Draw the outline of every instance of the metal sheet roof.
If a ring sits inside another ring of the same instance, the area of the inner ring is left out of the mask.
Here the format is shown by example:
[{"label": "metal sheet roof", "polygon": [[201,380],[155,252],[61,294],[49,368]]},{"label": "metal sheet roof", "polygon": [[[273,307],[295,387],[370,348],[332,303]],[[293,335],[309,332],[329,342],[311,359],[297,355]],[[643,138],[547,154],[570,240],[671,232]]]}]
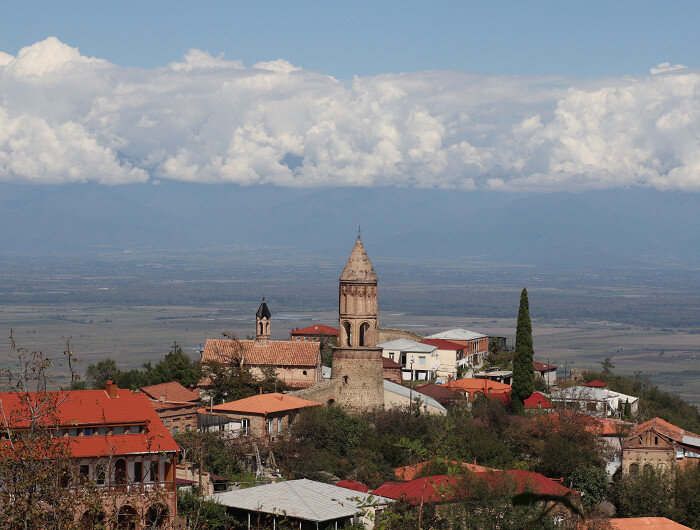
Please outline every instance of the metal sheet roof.
[{"label": "metal sheet roof", "polygon": [[206,500],[212,500],[226,506],[244,510],[283,515],[295,518],[320,522],[353,516],[362,510],[362,504],[369,502],[383,504],[390,503],[391,499],[371,495],[348,489],[306,479],[300,479],[274,483],[233,491],[218,493],[208,496]]},{"label": "metal sheet roof", "polygon": [[446,412],[446,409],[436,400],[432,397],[426,395],[414,389],[411,393],[411,389],[388,380],[384,380],[384,388],[385,390],[408,398],[419,399],[422,403]]},{"label": "metal sheet roof", "polygon": [[377,344],[376,347],[391,350],[397,350],[402,352],[425,353],[431,353],[437,349],[437,347],[432,345],[424,344],[408,339],[401,338]]},{"label": "metal sheet roof", "polygon": [[460,328],[456,328],[449,330],[443,332],[431,335],[425,338],[432,339],[461,340],[470,340],[482,338],[486,338],[487,336],[483,334]]}]

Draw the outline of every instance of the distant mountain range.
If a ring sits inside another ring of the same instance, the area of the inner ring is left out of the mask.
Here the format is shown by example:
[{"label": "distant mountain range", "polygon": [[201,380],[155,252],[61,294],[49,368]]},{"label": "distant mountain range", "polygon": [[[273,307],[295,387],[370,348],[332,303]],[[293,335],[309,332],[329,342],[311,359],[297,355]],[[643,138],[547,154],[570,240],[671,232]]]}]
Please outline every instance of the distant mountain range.
[{"label": "distant mountain range", "polygon": [[177,251],[244,248],[272,252],[308,253],[326,255],[347,254],[360,224],[371,257],[404,258],[414,257],[591,269],[614,267],[697,267],[700,262],[700,194],[658,191],[649,189],[585,191],[580,193],[512,194],[499,192],[385,188],[294,189],[265,186],[204,185],[165,181],[160,183],[108,187],[94,184],[54,186],[0,183],[0,253],[7,255],[62,254],[78,255],[133,250]]}]

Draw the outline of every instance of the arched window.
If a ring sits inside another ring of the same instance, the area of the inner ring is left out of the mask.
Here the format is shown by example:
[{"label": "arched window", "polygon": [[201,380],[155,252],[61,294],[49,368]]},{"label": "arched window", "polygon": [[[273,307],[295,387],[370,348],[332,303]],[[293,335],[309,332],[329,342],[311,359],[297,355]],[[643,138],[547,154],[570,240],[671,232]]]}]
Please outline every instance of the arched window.
[{"label": "arched window", "polygon": [[346,346],[351,346],[351,327],[350,322],[346,321],[343,324],[344,332],[345,334]]},{"label": "arched window", "polygon": [[138,519],[138,513],[136,509],[129,505],[124,505],[119,511],[117,515],[116,527],[122,529],[135,529]]},{"label": "arched window", "polygon": [[121,458],[115,461],[115,481],[117,485],[125,485],[127,477],[126,464],[126,459]]},{"label": "arched window", "polygon": [[648,464],[644,464],[643,469],[643,474],[648,475],[652,474],[654,473],[654,469],[652,465],[647,463]]},{"label": "arched window", "polygon": [[151,528],[165,528],[168,522],[168,510],[164,505],[160,504],[154,504],[147,510],[146,515],[146,527],[150,529]]},{"label": "arched window", "polygon": [[263,328],[263,324],[261,321],[259,324],[259,335],[263,335],[264,333]]},{"label": "arched window", "polygon": [[637,475],[639,472],[639,468],[638,464],[634,463],[631,463],[629,467],[629,474],[632,475]]},{"label": "arched window", "polygon": [[359,339],[359,345],[362,346],[366,346],[366,337],[369,330],[369,324],[365,322],[363,323],[362,323],[360,327]]}]

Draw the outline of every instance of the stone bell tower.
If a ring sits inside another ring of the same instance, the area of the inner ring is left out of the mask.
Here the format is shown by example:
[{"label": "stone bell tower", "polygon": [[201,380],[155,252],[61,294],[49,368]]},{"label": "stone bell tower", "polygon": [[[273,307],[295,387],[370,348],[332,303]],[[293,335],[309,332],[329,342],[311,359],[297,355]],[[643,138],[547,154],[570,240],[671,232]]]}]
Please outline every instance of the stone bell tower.
[{"label": "stone bell tower", "polygon": [[383,378],[382,349],[375,347],[378,339],[378,314],[377,287],[378,279],[359,235],[339,280],[339,347],[334,349],[331,379],[337,381],[335,396],[336,403],[344,408],[362,410],[383,406]]},{"label": "stone bell tower", "polygon": [[270,324],[271,314],[263,296],[263,300],[256,313],[256,344],[262,344],[266,345],[269,343],[270,335]]}]

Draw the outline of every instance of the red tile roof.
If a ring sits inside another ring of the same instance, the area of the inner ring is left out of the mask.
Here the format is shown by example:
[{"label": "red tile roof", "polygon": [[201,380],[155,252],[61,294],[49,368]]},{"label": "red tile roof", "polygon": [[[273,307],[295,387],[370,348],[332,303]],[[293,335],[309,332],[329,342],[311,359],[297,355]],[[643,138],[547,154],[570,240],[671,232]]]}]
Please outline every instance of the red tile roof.
[{"label": "red tile roof", "polygon": [[[413,480],[428,466],[436,462],[432,460],[393,469],[395,474],[401,481],[409,481]],[[474,464],[466,463],[462,462],[450,461],[446,463],[474,472],[492,471],[494,469]]]},{"label": "red tile roof", "polygon": [[557,369],[557,366],[539,362],[537,361],[533,361],[533,367],[534,371],[542,372],[543,371],[552,371]]},{"label": "red tile roof", "polygon": [[589,387],[600,388],[604,388],[606,387],[606,383],[602,381],[598,380],[593,380],[593,381],[586,383],[585,386]]},{"label": "red tile roof", "polygon": [[316,324],[301,329],[297,328],[291,331],[291,336],[303,335],[310,336],[339,336],[339,330],[335,328],[328,326],[320,324]]},{"label": "red tile roof", "polygon": [[200,401],[200,397],[199,388],[193,391],[186,388],[178,382],[172,380],[171,382],[147,386],[141,388],[140,390],[148,395],[152,399],[159,400],[164,396],[164,402],[196,402]]},{"label": "red tile roof", "polygon": [[467,346],[456,342],[445,339],[431,339],[427,338],[420,341],[421,343],[429,345],[434,346],[441,350],[452,350],[457,351],[465,349]]},{"label": "red tile roof", "polygon": [[[418,478],[411,481],[399,484],[389,482],[384,484],[371,493],[394,499],[406,498],[410,503],[417,503],[422,499],[426,502],[433,502],[448,501],[469,495],[469,491],[459,490],[462,486],[459,476],[436,475],[436,476]],[[516,470],[510,470],[504,471],[496,470],[476,472],[465,476],[478,480],[484,480],[490,487],[495,489],[512,483],[519,494],[528,490],[538,494],[559,495],[578,495],[560,483],[535,472]]]},{"label": "red tile roof", "polygon": [[250,365],[293,366],[316,367],[320,362],[320,343],[316,342],[283,341],[273,340],[267,342],[248,340],[235,341],[231,339],[207,339],[204,352],[202,358],[202,362],[216,361],[221,362],[228,362],[233,358],[238,359],[242,357],[245,364]]},{"label": "red tile roof", "polygon": [[363,493],[369,493],[369,488],[365,484],[351,480],[341,480],[334,485]]},{"label": "red tile roof", "polygon": [[667,436],[677,442],[681,442],[683,436],[699,437],[698,435],[669,423],[660,418],[656,417],[641,424],[631,430],[628,438],[639,435],[649,430],[654,430],[659,433]]},{"label": "red tile roof", "polygon": [[463,378],[450,382],[445,385],[449,388],[470,392],[483,392],[489,395],[494,394],[506,394],[511,392],[511,386],[507,384],[502,383],[486,379],[474,378]]},{"label": "red tile roof", "polygon": [[532,392],[534,393],[523,401],[525,409],[552,409],[554,408],[553,404],[546,399],[541,393],[537,392]]},{"label": "red tile roof", "polygon": [[691,530],[690,527],[682,525],[664,517],[639,517],[635,518],[615,518],[607,520],[607,521],[614,530],[641,530],[645,529],[664,530],[682,530],[684,529]]},{"label": "red tile roof", "polygon": [[179,451],[178,446],[158,416],[146,394],[114,388],[114,397],[110,398],[105,390],[52,391],[44,393],[1,393],[0,397],[10,427],[27,427],[29,417],[27,399],[35,406],[39,402],[47,403],[52,407],[56,407],[55,419],[46,417],[45,425],[50,426],[57,425],[64,428],[74,428],[125,425],[146,425],[145,432],[137,434],[80,436],[63,438],[68,444],[74,457],[91,457],[122,454]]},{"label": "red tile roof", "polygon": [[444,405],[446,403],[450,404],[457,400],[464,399],[462,394],[454,389],[447,387],[444,385],[440,385],[433,383],[427,383],[414,388],[414,390],[429,396],[435,399],[440,403]]},{"label": "red tile roof", "polygon": [[382,359],[383,369],[397,369],[401,370],[403,368],[400,364],[393,360],[387,357],[382,356]]},{"label": "red tile roof", "polygon": [[263,415],[278,412],[282,412],[321,405],[321,403],[316,402],[295,397],[290,395],[278,393],[270,393],[266,394],[260,394],[215,406],[213,408],[213,413],[225,413],[258,414]]}]

